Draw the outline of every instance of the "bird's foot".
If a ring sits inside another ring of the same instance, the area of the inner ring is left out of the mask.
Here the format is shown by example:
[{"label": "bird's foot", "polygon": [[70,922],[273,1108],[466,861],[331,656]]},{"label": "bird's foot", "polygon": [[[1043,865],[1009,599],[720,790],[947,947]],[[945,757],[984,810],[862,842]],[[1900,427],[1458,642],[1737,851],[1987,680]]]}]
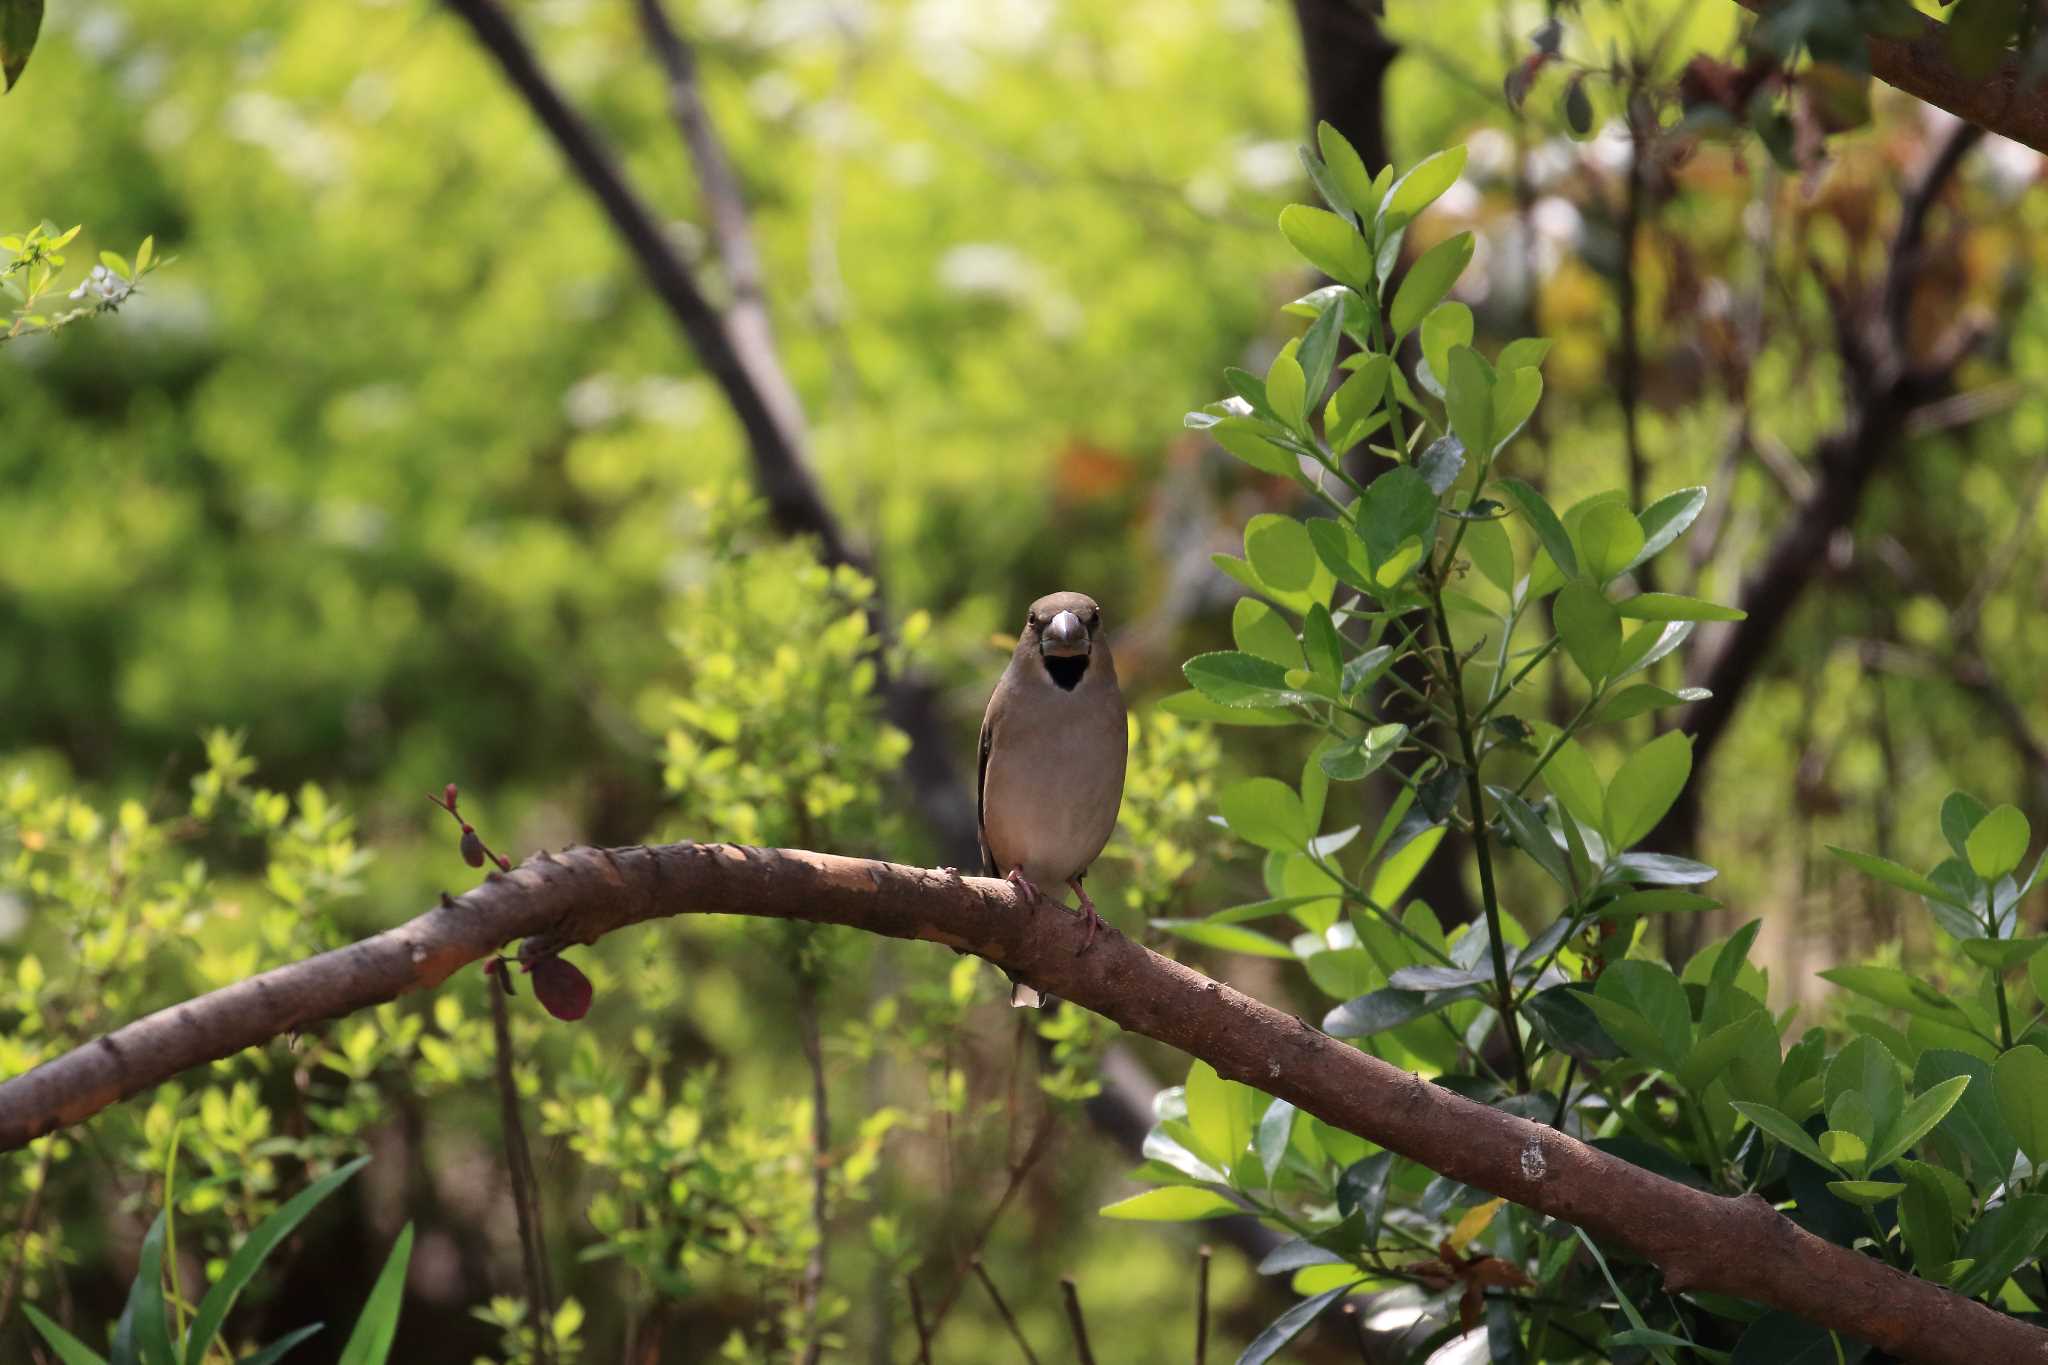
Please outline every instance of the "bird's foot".
[{"label": "bird's foot", "polygon": [[1107,926],[1081,882],[1080,877],[1069,879],[1068,885],[1078,896],[1081,913],[1084,917],[1086,927],[1084,941],[1076,956],[1092,947],[1097,931]]},{"label": "bird's foot", "polygon": [[1043,901],[1047,898],[1037,885],[1024,876],[1020,869],[1012,869],[1004,878],[1017,887],[1027,901]]}]

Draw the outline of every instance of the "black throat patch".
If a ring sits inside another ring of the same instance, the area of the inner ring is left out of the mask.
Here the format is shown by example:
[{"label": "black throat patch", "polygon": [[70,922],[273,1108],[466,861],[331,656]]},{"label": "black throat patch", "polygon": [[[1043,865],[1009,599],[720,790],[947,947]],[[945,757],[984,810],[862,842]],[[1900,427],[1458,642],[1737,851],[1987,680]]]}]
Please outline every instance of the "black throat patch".
[{"label": "black throat patch", "polygon": [[1063,690],[1072,691],[1083,678],[1089,663],[1089,655],[1048,655],[1043,657],[1044,666],[1051,679]]}]

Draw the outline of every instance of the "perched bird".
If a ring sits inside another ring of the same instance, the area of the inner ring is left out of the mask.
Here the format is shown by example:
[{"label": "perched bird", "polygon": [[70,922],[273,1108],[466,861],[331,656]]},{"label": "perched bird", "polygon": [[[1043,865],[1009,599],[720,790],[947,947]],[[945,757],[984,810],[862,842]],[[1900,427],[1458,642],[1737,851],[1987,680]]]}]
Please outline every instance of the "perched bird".
[{"label": "perched bird", "polygon": [[[1126,769],[1127,737],[1125,708],[1097,603],[1083,594],[1060,591],[1032,603],[1011,662],[994,689],[982,725],[979,750],[978,821],[985,875],[1007,877],[1029,897],[1044,898],[1044,888],[1065,884],[1075,891],[1088,926],[1084,952],[1102,921],[1081,881],[1116,826]],[[1012,1005],[1037,1007],[1044,1003],[1041,993],[1023,982],[1013,982]]]}]

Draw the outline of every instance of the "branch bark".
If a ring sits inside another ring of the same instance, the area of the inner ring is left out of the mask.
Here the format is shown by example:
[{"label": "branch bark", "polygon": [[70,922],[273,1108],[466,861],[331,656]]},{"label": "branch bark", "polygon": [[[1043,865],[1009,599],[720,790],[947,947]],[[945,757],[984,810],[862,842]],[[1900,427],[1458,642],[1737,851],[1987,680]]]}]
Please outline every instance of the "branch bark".
[{"label": "branch bark", "polygon": [[1944,1365],[2048,1359],[2048,1333],[1803,1231],[1757,1197],[1723,1198],[1660,1177],[1546,1127],[1479,1104],[1413,1076],[1110,931],[1086,951],[1079,917],[1021,898],[1007,882],[803,851],[683,844],[542,854],[403,925],[345,948],[273,970],[142,1019],[0,1085],[0,1151],[17,1148],[186,1070],[317,1022],[432,986],[518,937],[527,961],[638,923],[681,913],[731,913],[840,925],[898,938],[932,941],[986,958],[1031,983],[1209,1063],[1222,1075],[1251,1085],[1451,1177],[1576,1225],[1661,1267],[1670,1291],[1715,1291],[1790,1311],[1909,1359]]},{"label": "branch bark", "polygon": [[[2028,89],[2017,57],[2005,57],[1988,73],[1974,76],[1958,69],[1949,54],[1945,24],[1922,17],[1915,36],[1905,39],[1873,36],[1866,39],[1871,71],[1879,80],[1984,129],[2048,154],[2048,101],[2043,101],[2038,81]],[[1775,7],[1769,0],[1736,0],[1745,8],[1761,16]]]}]

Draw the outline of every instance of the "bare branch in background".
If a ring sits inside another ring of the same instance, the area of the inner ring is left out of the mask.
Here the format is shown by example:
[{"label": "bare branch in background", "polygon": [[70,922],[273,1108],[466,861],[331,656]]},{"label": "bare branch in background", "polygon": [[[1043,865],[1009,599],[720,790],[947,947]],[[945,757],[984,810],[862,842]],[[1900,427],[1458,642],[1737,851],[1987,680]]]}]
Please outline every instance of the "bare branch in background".
[{"label": "bare branch in background", "polygon": [[1437,1087],[1110,931],[1085,950],[1080,917],[1027,900],[1005,881],[801,851],[686,844],[544,853],[403,925],[347,947],[284,966],[144,1018],[0,1085],[0,1150],[13,1149],[187,1070],[312,1024],[432,986],[518,937],[527,962],[647,920],[687,913],[726,913],[841,925],[891,937],[930,941],[983,957],[1041,988],[1210,1064],[1221,1076],[1247,1084],[1450,1177],[1575,1225],[1662,1268],[1668,1290],[1728,1294],[1792,1312],[1911,1360],[1957,1365],[2048,1356],[2048,1332],[1805,1231],[1757,1197],[1726,1198],[1664,1178],[1561,1133]]},{"label": "bare branch in background", "polygon": [[1688,666],[1688,684],[1708,688],[1713,695],[1684,711],[1680,727],[1694,736],[1695,779],[1648,838],[1648,845],[1681,853],[1696,848],[1703,782],[1697,779],[1725,734],[1750,684],[1756,681],[1787,619],[1825,563],[1830,540],[1853,523],[1870,480],[1900,446],[1908,415],[1949,388],[1954,367],[1978,339],[1967,327],[1953,333],[1938,355],[1917,361],[1910,353],[1904,327],[1908,305],[1919,278],[1928,214],[1984,131],[1968,123],[1958,125],[1927,160],[1904,199],[1886,277],[1873,300],[1862,306],[1840,306],[1836,317],[1846,388],[1844,425],[1822,440],[1805,466],[1815,472],[1811,485],[1757,567],[1746,577],[1737,602],[1748,618],[1715,631],[1706,631]]}]

